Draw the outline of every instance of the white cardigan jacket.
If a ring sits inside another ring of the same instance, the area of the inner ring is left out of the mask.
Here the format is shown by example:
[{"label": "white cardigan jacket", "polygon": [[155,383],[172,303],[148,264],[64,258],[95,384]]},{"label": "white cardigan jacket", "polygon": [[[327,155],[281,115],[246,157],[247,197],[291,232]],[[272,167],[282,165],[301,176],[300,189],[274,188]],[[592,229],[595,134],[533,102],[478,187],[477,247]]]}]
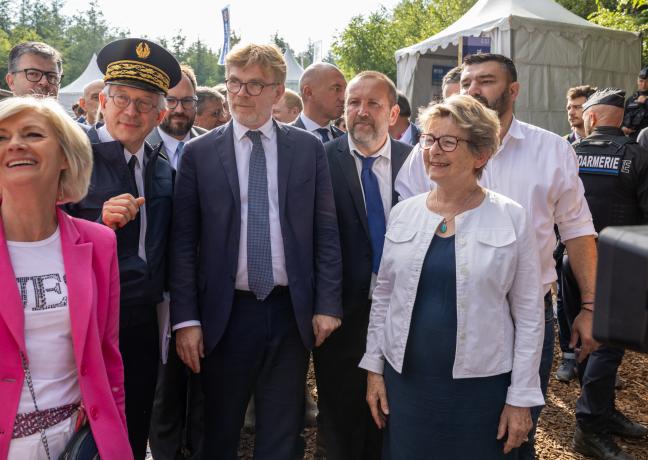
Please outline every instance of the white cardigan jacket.
[{"label": "white cardigan jacket", "polygon": [[[538,373],[544,333],[544,308],[539,257],[534,233],[525,210],[513,200],[488,190],[484,201],[476,208],[455,217],[455,234],[457,314],[456,352],[453,373],[454,379],[491,376],[513,371],[507,397],[507,404],[522,407],[529,407],[544,404]],[[377,283],[374,293],[367,339],[367,349],[359,367],[382,374],[385,358],[397,372],[402,372],[412,313],[424,259],[429,246],[442,217],[430,211],[426,205],[426,193],[401,202],[391,210]],[[430,337],[430,347],[435,346],[434,337]]]}]

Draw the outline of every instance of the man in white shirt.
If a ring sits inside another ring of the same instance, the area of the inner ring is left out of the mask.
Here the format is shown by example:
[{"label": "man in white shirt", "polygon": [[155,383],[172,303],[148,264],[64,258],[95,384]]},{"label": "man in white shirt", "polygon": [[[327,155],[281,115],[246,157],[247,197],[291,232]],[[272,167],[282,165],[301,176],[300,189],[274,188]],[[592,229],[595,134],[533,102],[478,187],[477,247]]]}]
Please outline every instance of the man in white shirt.
[{"label": "man in white shirt", "polygon": [[181,65],[182,77],[179,83],[174,87],[169,89],[166,99],[168,112],[158,127],[153,129],[146,140],[152,147],[162,143],[162,150],[166,155],[172,167],[177,170],[179,166],[184,146],[189,140],[207,132],[203,129],[195,127],[197,101],[196,90],[197,84],[195,75],[192,68],[186,65]]},{"label": "man in white shirt", "polygon": [[[461,92],[473,96],[498,113],[501,125],[501,146],[486,166],[480,184],[513,199],[527,210],[536,230],[545,296],[545,339],[540,370],[542,390],[546,393],[551,368],[554,340],[550,285],[557,279],[553,252],[556,242],[554,223],[558,226],[561,238],[567,248],[571,260],[576,259],[573,266],[584,303],[594,300],[596,259],[595,233],[590,212],[584,197],[584,188],[578,176],[578,166],[575,153],[567,141],[543,129],[517,120],[513,113],[513,107],[520,90],[514,63],[504,56],[493,54],[476,54],[464,59],[461,81]],[[404,198],[428,191],[434,184],[424,175],[421,150],[417,149],[410,156],[400,172],[395,185],[397,192]],[[592,336],[592,317],[590,311],[582,311],[573,322],[571,345],[581,341],[579,360],[583,359],[598,346]],[[537,407],[532,412],[534,427],[529,435],[529,442],[520,447],[520,459],[535,459],[534,444],[535,427],[541,408]]]},{"label": "man in white shirt", "polygon": [[312,132],[325,143],[342,135],[344,133],[331,123],[344,113],[344,96],[346,85],[345,77],[336,66],[322,61],[308,66],[300,78],[300,91],[304,108],[302,112],[292,125]]}]

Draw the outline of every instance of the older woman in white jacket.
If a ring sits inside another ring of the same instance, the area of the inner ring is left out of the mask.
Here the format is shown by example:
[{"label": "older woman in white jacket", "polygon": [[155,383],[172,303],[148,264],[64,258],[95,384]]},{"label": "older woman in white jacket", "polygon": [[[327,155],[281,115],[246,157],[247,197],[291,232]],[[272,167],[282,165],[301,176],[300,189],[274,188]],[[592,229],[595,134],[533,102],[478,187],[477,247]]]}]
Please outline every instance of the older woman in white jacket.
[{"label": "older woman in white jacket", "polygon": [[443,103],[428,107],[419,117],[423,131],[420,142],[428,175],[438,185],[432,192],[413,197],[397,205],[391,212],[371,312],[366,352],[359,366],[368,371],[367,400],[378,427],[386,427],[383,452],[387,459],[506,459],[524,441],[531,426],[530,407],[543,404],[538,372],[543,336],[543,306],[539,263],[534,233],[525,210],[513,200],[479,186],[478,180],[489,158],[499,147],[499,122],[496,114],[471,97],[454,95]]}]

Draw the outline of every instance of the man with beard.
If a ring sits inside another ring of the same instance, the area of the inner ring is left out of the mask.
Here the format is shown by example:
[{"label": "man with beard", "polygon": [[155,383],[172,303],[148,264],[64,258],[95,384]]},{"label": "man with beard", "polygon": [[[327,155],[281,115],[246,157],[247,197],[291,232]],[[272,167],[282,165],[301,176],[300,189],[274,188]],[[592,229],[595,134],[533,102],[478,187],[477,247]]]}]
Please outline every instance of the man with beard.
[{"label": "man with beard", "polygon": [[345,77],[336,66],[329,63],[319,62],[308,66],[300,78],[300,91],[304,108],[299,117],[294,121],[293,126],[312,132],[325,143],[342,135],[342,131],[335,127],[332,122],[341,116],[344,111],[344,96],[346,85]]},{"label": "man with beard", "polygon": [[648,127],[648,106],[645,104],[648,99],[648,67],[644,67],[640,72],[637,79],[637,86],[638,90],[631,96],[627,100],[625,104],[625,109],[622,128],[624,134],[636,139],[642,129]]},{"label": "man with beard", "polygon": [[367,70],[355,76],[346,88],[346,113],[347,133],[325,145],[331,174],[341,242],[343,267],[343,302],[344,320],[342,326],[330,336],[327,341],[313,352],[319,399],[318,433],[327,449],[326,458],[332,460],[379,459],[381,452],[380,434],[373,421],[365,399],[367,387],[367,373],[357,366],[365,351],[372,292],[381,257],[385,230],[391,207],[398,201],[393,185],[393,181],[411,149],[411,145],[391,139],[388,130],[399,114],[396,89],[392,81],[382,73]]},{"label": "man with beard", "polygon": [[149,135],[146,140],[152,146],[162,143],[162,150],[167,156],[173,168],[177,170],[180,165],[180,161],[186,142],[208,131],[194,126],[197,102],[196,91],[197,84],[195,75],[192,68],[186,65],[181,65],[182,78],[176,86],[170,89],[166,97],[168,111],[162,122]]},{"label": "man with beard", "polygon": [[19,44],[13,47],[9,54],[8,65],[8,71],[5,77],[6,83],[14,96],[28,96],[26,95],[57,97],[63,75],[62,70],[62,58],[58,51],[45,43],[32,41]]},{"label": "man with beard", "polygon": [[566,109],[568,117],[568,121],[572,130],[568,135],[564,136],[566,140],[572,144],[578,140],[586,136],[583,118],[583,105],[589,96],[590,97],[597,89],[587,85],[570,88],[567,92],[566,96],[567,100],[567,104]]},{"label": "man with beard", "polygon": [[[540,373],[542,391],[546,394],[552,362],[554,340],[553,327],[553,312],[550,286],[557,279],[553,251],[556,245],[555,223],[570,256],[572,266],[584,303],[594,301],[596,258],[595,233],[590,212],[585,198],[583,185],[578,175],[578,165],[573,148],[566,140],[546,130],[517,120],[513,112],[514,103],[519,94],[520,85],[517,81],[517,72],[513,61],[502,55],[485,53],[468,56],[464,60],[461,81],[461,93],[471,95],[498,113],[501,126],[501,146],[488,163],[480,180],[481,185],[513,199],[526,209],[535,227],[541,263],[543,288],[545,293],[545,335]],[[578,361],[582,360],[599,345],[592,338],[592,318],[590,312],[583,310],[573,321],[570,346],[574,347],[580,339]],[[400,171],[396,186],[397,192],[404,198],[430,190],[435,185],[428,179],[421,181],[418,175],[412,175],[407,163],[416,162],[420,152],[414,152]],[[534,446],[535,429],[542,406],[531,409],[534,427],[529,434],[529,441],[520,446],[520,459],[535,459]]]}]

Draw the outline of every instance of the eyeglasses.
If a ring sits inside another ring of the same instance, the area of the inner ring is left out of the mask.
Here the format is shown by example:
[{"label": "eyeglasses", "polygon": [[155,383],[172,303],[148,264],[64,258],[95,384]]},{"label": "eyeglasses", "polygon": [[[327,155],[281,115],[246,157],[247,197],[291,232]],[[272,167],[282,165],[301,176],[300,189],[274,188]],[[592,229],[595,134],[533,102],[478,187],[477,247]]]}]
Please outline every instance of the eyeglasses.
[{"label": "eyeglasses", "polygon": [[132,101],[135,105],[135,109],[140,113],[149,113],[153,109],[155,105],[151,100],[145,99],[135,99],[134,101],[126,94],[119,93],[114,95],[108,95],[108,97],[112,99],[114,104],[119,108],[123,109],[127,108]]},{"label": "eyeglasses", "polygon": [[63,78],[63,74],[59,74],[58,72],[52,72],[42,71],[38,69],[32,68],[25,68],[27,69],[17,70],[10,73],[15,74],[24,72],[25,77],[28,81],[38,83],[45,76],[48,83],[52,85],[58,85]]},{"label": "eyeglasses", "polygon": [[180,99],[173,97],[166,97],[167,107],[170,109],[175,109],[179,102],[185,110],[189,110],[195,108],[197,104],[198,98],[196,97],[187,97]]},{"label": "eyeglasses", "polygon": [[447,135],[436,137],[431,134],[424,133],[426,134],[421,134],[419,141],[420,146],[424,149],[431,149],[433,145],[437,142],[440,149],[445,152],[448,153],[452,152],[456,150],[460,141],[463,141],[467,143],[472,144],[472,142],[466,139],[463,139],[455,136]]},{"label": "eyeglasses", "polygon": [[250,96],[257,96],[261,94],[265,87],[270,86],[276,86],[278,83],[264,83],[256,81],[242,82],[238,80],[228,79],[225,82],[226,87],[229,92],[234,94],[238,94],[245,85],[246,91]]}]

